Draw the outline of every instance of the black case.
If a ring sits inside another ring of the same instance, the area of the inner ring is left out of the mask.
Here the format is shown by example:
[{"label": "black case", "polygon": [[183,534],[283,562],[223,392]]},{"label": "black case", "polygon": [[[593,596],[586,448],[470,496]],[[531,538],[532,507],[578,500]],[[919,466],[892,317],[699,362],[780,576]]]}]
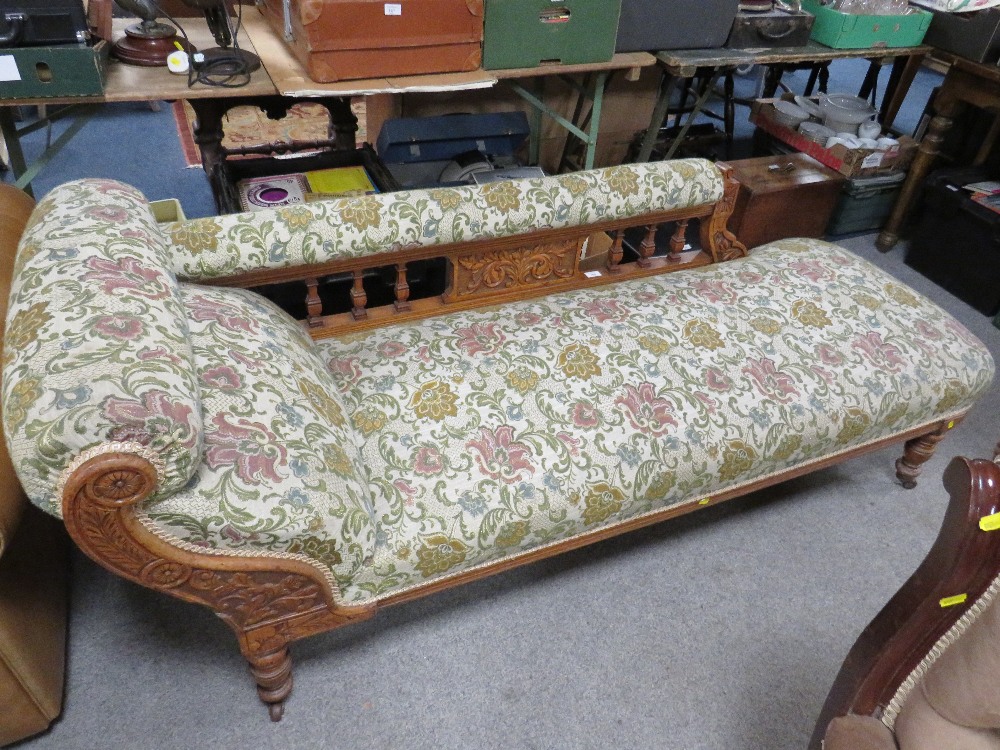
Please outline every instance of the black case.
[{"label": "black case", "polygon": [[734,49],[748,49],[804,46],[808,42],[815,17],[806,11],[790,12],[776,9],[768,12],[738,12],[724,47]]},{"label": "black case", "polygon": [[991,8],[969,13],[951,13],[933,12],[933,18],[924,38],[923,43],[974,61],[984,63],[996,63],[1000,57],[1000,8]]},{"label": "black case", "polygon": [[919,211],[920,221],[913,229],[911,241],[905,263],[987,316],[1000,312],[1000,214],[972,200],[971,195],[962,185],[990,178],[989,173],[977,168],[940,170],[930,175],[925,182],[924,193]]},{"label": "black case", "polygon": [[59,45],[64,44],[80,44],[86,42],[88,31],[85,9],[82,0],[0,0],[0,48]]},{"label": "black case", "polygon": [[737,12],[739,0],[622,0],[616,44],[616,52],[650,51],[681,49],[721,48],[725,42]]}]

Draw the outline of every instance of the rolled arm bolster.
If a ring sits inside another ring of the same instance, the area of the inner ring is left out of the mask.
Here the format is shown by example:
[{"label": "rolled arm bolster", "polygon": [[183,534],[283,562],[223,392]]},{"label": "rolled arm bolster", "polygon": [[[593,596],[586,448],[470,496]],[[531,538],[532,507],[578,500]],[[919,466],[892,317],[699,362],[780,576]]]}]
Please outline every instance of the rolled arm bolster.
[{"label": "rolled arm bolster", "polygon": [[140,444],[159,457],[163,471],[156,494],[169,494],[187,483],[202,456],[201,410],[188,333],[175,278],[169,268],[165,242],[144,197],[131,187],[107,180],[80,180],[55,189],[36,207],[20,245],[12,282],[4,345],[2,400],[5,435],[17,473],[31,501],[55,515],[61,514],[58,484],[65,467],[82,452],[109,442]]},{"label": "rolled arm bolster", "polygon": [[203,281],[265,269],[282,268],[390,253],[399,249],[511,236],[547,228],[564,228],[633,217],[651,212],[712,204],[722,198],[724,185],[720,171],[703,158],[620,166],[534,179],[506,181],[477,186],[396,192],[180,222],[170,225],[171,255],[177,276],[187,281]]}]

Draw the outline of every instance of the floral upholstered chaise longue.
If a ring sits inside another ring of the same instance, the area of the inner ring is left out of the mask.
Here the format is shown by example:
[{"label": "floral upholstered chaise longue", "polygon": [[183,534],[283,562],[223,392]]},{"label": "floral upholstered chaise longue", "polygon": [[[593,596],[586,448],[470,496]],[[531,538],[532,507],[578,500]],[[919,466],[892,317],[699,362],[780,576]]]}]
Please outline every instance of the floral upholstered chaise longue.
[{"label": "floral upholstered chaise longue", "polygon": [[[748,252],[725,228],[738,189],[726,168],[700,160],[679,160],[470,187],[389,193],[158,226],[142,194],[118,182],[85,179],[56,188],[37,205],[19,244],[6,320],[2,398],[6,443],[29,499],[62,519],[75,542],[99,563],[130,580],[212,608],[233,628],[272,718],[279,718],[291,686],[290,641],[373,616],[381,608],[643,526],[898,442],[906,445],[896,473],[909,486],[938,441],[966,413],[993,378],[993,362],[983,345],[939,307],[837,246],[814,240],[784,240]],[[300,322],[247,288],[302,280],[305,314]],[[441,294],[410,299],[410,267],[437,257],[448,273]],[[371,268],[392,270],[389,303],[368,306]],[[322,294],[327,278],[346,278],[347,303],[338,312]],[[581,272],[579,260],[604,240],[608,259],[597,271]],[[684,248],[689,219],[700,222],[700,251]],[[635,255],[622,260],[625,229],[639,227]],[[678,230],[657,250],[656,228],[668,221]]]}]

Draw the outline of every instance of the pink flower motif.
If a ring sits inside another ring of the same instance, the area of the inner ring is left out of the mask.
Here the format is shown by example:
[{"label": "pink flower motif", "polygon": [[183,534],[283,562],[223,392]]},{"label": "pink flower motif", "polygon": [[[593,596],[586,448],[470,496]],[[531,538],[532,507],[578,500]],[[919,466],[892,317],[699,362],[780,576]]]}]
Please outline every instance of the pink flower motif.
[{"label": "pink flower motif", "polygon": [[377,347],[377,350],[381,356],[387,359],[392,359],[401,356],[407,351],[407,347],[400,343],[393,341],[384,342]]},{"label": "pink flower motif", "polygon": [[416,489],[406,482],[400,479],[399,479],[392,482],[393,486],[403,495],[405,505],[409,507],[413,505],[416,494]]},{"label": "pink flower motif", "polygon": [[818,366],[819,365],[814,365],[809,368],[813,372],[821,378],[826,382],[831,385],[834,383],[834,378],[832,374],[827,370]]},{"label": "pink flower motif", "polygon": [[705,405],[707,413],[713,414],[717,411],[718,401],[704,393],[699,392],[695,392],[693,396]]},{"label": "pink flower motif", "polygon": [[654,436],[659,436],[667,433],[671,427],[677,427],[678,423],[672,414],[674,405],[666,398],[657,396],[653,384],[644,381],[638,388],[629,384],[624,386],[625,394],[616,399],[615,404],[623,406],[631,424],[636,430]]},{"label": "pink flower motif", "polygon": [[884,342],[878,332],[871,332],[863,336],[856,337],[852,346],[860,351],[875,367],[890,372],[898,372],[905,364],[900,351],[895,345]]},{"label": "pink flower motif", "polygon": [[204,384],[211,387],[221,389],[237,389],[243,386],[241,379],[235,370],[227,365],[210,368],[201,374],[201,379]]},{"label": "pink flower motif", "polygon": [[720,281],[708,280],[698,280],[691,284],[691,288],[698,294],[706,299],[707,301],[719,304],[731,304],[737,301],[738,296],[732,288],[726,284]]},{"label": "pink flower motif", "polygon": [[942,333],[938,328],[929,324],[922,319],[917,321],[916,326],[916,330],[921,339],[936,341],[942,339]]},{"label": "pink flower motif", "polygon": [[977,347],[980,343],[965,327],[956,321],[950,319],[945,322],[945,328],[965,343]]},{"label": "pink flower motif", "polygon": [[421,446],[417,451],[414,463],[414,471],[419,474],[429,476],[441,473],[444,468],[444,458],[439,449],[432,446]]},{"label": "pink flower motif", "polygon": [[794,380],[787,374],[777,370],[773,361],[767,358],[757,360],[749,359],[749,366],[744,368],[742,372],[751,376],[754,380],[759,390],[764,397],[783,403],[790,401],[792,396],[799,393],[794,386]]},{"label": "pink flower motif", "polygon": [[455,333],[459,336],[457,343],[470,357],[477,354],[495,354],[507,337],[499,330],[497,325],[493,323],[484,324],[475,323],[468,327],[455,329]]},{"label": "pink flower motif", "polygon": [[620,322],[626,321],[630,316],[629,311],[616,300],[608,300],[597,300],[585,301],[580,305],[584,312],[600,323],[604,323],[609,321]]},{"label": "pink flower motif", "polygon": [[821,361],[825,364],[831,366],[839,366],[844,362],[844,358],[837,350],[826,344],[821,344],[817,350]]},{"label": "pink flower motif", "polygon": [[514,319],[517,324],[522,327],[530,327],[538,324],[541,320],[541,316],[534,313],[522,311],[516,315]]},{"label": "pink flower motif", "polygon": [[142,361],[152,360],[153,361],[161,361],[166,360],[174,364],[180,364],[182,361],[180,357],[170,352],[164,346],[159,346],[154,348],[144,348],[137,353],[138,359]]},{"label": "pink flower motif", "polygon": [[196,433],[191,424],[193,410],[191,406],[171,399],[166,392],[159,390],[150,390],[142,394],[141,400],[123,399],[112,396],[106,399],[102,406],[105,416],[117,424],[114,439],[139,439],[139,442],[148,443],[148,436],[159,435],[174,435],[182,437],[180,444],[190,449],[196,442]]},{"label": "pink flower motif", "polygon": [[205,462],[213,470],[232,465],[240,479],[247,484],[263,484],[267,482],[279,482],[283,479],[277,470],[278,466],[284,466],[287,460],[287,450],[264,424],[240,417],[233,423],[229,414],[221,413],[212,418],[211,427],[206,427],[205,439],[206,443]]},{"label": "pink flower motif", "polygon": [[485,427],[480,427],[480,438],[467,441],[466,447],[475,451],[475,457],[481,470],[491,478],[511,484],[529,476],[534,473],[535,468],[528,459],[530,455],[530,447],[513,439],[513,428],[508,425],[503,425],[493,432]]},{"label": "pink flower motif", "polygon": [[131,294],[151,299],[163,299],[170,295],[162,272],[144,266],[133,257],[124,256],[114,260],[110,260],[94,257],[88,258],[83,265],[90,270],[84,273],[82,279],[100,282],[104,292],[114,296],[120,289],[128,290]]},{"label": "pink flower motif", "polygon": [[760,284],[764,279],[763,275],[753,271],[742,271],[737,275],[742,284]]},{"label": "pink flower motif", "polygon": [[125,340],[133,340],[143,335],[145,331],[145,325],[137,318],[126,315],[106,315],[100,317],[95,323],[93,327],[96,332],[103,336]]},{"label": "pink flower motif", "polygon": [[220,303],[215,299],[207,298],[201,295],[192,295],[187,301],[188,314],[192,320],[200,322],[215,322],[227,330],[252,336],[258,335],[259,326],[257,321],[251,318],[244,317],[238,309],[232,306]]},{"label": "pink flower motif", "polygon": [[97,220],[112,223],[122,223],[127,221],[129,214],[125,209],[112,206],[94,207],[86,211],[86,215]]},{"label": "pink flower motif", "polygon": [[250,371],[259,371],[262,365],[262,361],[248,356],[243,353],[233,349],[229,349],[229,357],[242,365]]},{"label": "pink flower motif", "polygon": [[640,302],[647,303],[657,303],[661,298],[657,293],[649,291],[642,291],[634,294],[634,299]]},{"label": "pink flower motif", "polygon": [[567,448],[571,456],[575,456],[579,455],[579,447],[583,441],[574,437],[568,433],[563,431],[556,434],[556,438],[560,440]]},{"label": "pink flower motif", "polygon": [[800,272],[798,273],[813,282],[818,282],[822,280],[831,281],[836,278],[834,272],[829,268],[819,261],[794,261],[789,264],[789,269]]},{"label": "pink flower motif", "polygon": [[599,415],[596,409],[591,403],[584,401],[579,401],[574,405],[571,413],[571,417],[574,425],[581,428],[590,428],[599,425]]},{"label": "pink flower motif", "polygon": [[708,388],[715,391],[722,392],[727,392],[731,390],[733,386],[733,382],[731,378],[724,373],[717,367],[711,366],[705,372],[705,382]]},{"label": "pink flower motif", "polygon": [[424,362],[428,363],[432,362],[432,357],[428,346],[424,345],[419,348],[418,353],[418,358]]},{"label": "pink flower motif", "polygon": [[347,357],[345,358],[337,358],[330,360],[327,366],[329,372],[339,379],[352,384],[357,382],[360,378],[362,374],[357,357]]}]

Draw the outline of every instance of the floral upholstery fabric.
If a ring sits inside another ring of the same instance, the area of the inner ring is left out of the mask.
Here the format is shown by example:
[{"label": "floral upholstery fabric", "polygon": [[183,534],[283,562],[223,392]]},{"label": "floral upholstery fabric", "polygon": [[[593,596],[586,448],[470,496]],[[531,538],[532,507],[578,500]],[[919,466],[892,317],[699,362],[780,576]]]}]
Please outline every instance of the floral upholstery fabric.
[{"label": "floral upholstery fabric", "polygon": [[832,245],[815,240],[786,240],[755,250],[749,259],[391,327],[318,343],[342,392],[351,421],[364,441],[362,449],[377,512],[377,546],[373,565],[363,568],[342,594],[352,602],[371,599],[715,493],[963,412],[991,382],[994,367],[987,349],[944,311],[871,265]]},{"label": "floral upholstery fabric", "polygon": [[340,259],[372,256],[406,248],[516,235],[543,228],[559,228],[634,216],[651,211],[715,203],[722,195],[722,178],[715,165],[703,159],[691,159],[621,166],[542,178],[499,182],[483,186],[404,191],[180,222],[170,225],[172,267],[180,278],[194,282],[266,268],[279,268]]},{"label": "floral upholstery fabric", "polygon": [[187,322],[161,233],[143,196],[132,187],[108,180],[82,180],[54,189],[37,205],[21,241],[14,271],[4,339],[2,399],[5,437],[20,480],[31,501],[58,516],[62,509],[55,488],[66,465],[85,449],[109,441],[130,441],[145,444],[162,458],[165,470],[159,486],[160,494],[174,492],[186,483],[201,460],[202,413],[192,367]]},{"label": "floral upholstery fabric", "polygon": [[165,534],[200,547],[302,555],[328,568],[337,582],[348,580],[374,551],[375,533],[371,499],[358,445],[333,380],[312,347],[312,340],[291,317],[254,293],[236,289],[207,288],[181,284],[182,297],[190,322],[192,347],[204,415],[204,458],[191,482],[179,492],[144,508],[155,526]]}]

